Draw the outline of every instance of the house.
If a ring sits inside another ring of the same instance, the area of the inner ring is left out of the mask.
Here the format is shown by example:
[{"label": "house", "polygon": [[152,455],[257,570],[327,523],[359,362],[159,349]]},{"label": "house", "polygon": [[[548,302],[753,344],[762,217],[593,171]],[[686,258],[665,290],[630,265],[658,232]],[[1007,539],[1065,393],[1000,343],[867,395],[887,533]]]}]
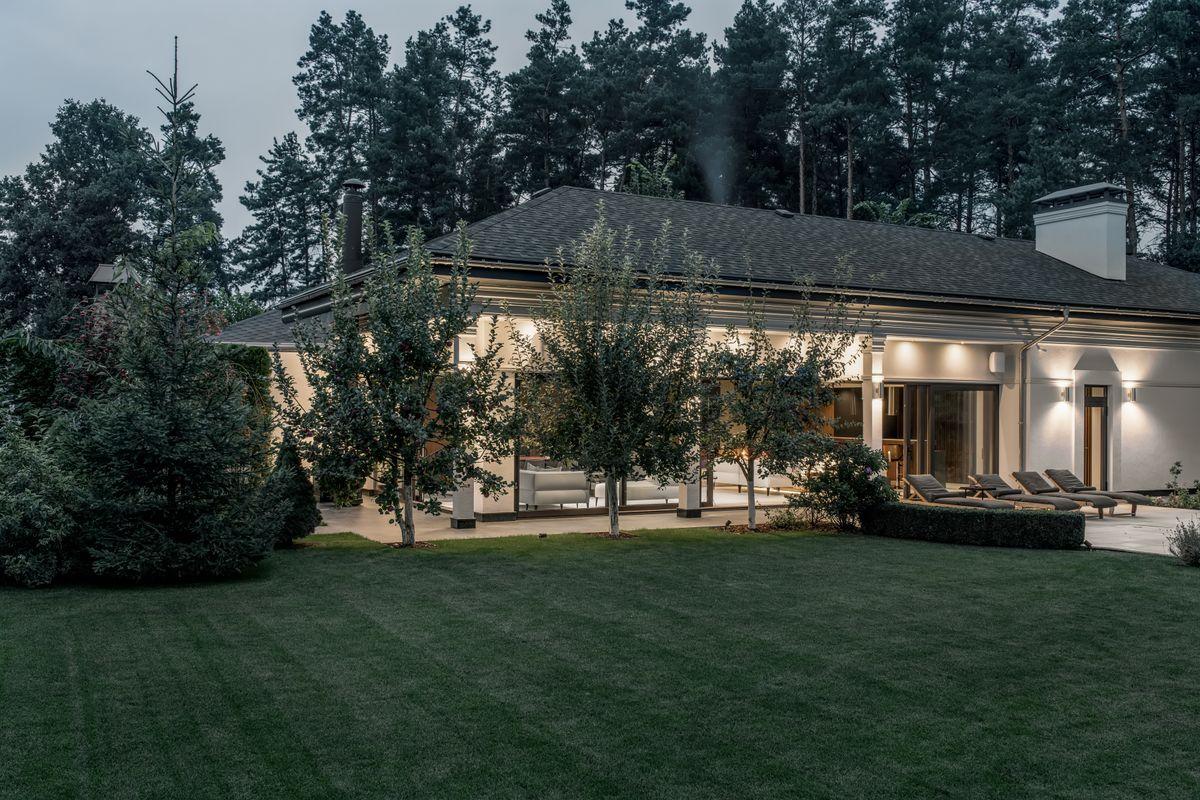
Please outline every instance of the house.
[{"label": "house", "polygon": [[[472,269],[482,303],[507,304],[520,322],[545,287],[547,262],[595,223],[601,202],[609,225],[648,243],[667,224],[688,235],[689,246],[719,264],[714,329],[738,318],[748,278],[765,291],[770,318],[783,330],[799,276],[809,278],[817,295],[839,287],[871,302],[872,329],[864,331],[830,414],[840,420],[836,435],[859,436],[886,453],[897,486],[906,473],[932,473],[948,485],[963,484],[971,473],[1067,467],[1099,487],[1151,490],[1163,488],[1172,462],[1183,461],[1187,479],[1200,475],[1200,276],[1126,254],[1124,189],[1112,184],[1092,184],[1047,195],[1036,202],[1036,241],[1021,240],[563,187],[538,193],[526,202],[467,227],[474,244]],[[596,513],[605,505],[602,489],[585,475],[519,444],[510,461],[492,466],[515,482],[507,496],[489,500],[465,487],[452,500],[457,525],[529,514]],[[744,501],[736,471],[715,465],[694,484],[660,489],[652,476],[622,486],[622,505],[631,509],[676,507],[682,516]],[[279,308],[232,326],[222,333],[223,341],[278,347],[289,369],[298,369],[291,347],[291,325],[329,312],[328,285],[296,295]],[[362,198],[354,185],[346,192],[351,238],[357,235]],[[431,252],[445,261],[454,251],[453,235],[430,241]],[[771,476],[770,488],[787,492],[786,479]],[[488,335],[483,318],[477,336]]]}]

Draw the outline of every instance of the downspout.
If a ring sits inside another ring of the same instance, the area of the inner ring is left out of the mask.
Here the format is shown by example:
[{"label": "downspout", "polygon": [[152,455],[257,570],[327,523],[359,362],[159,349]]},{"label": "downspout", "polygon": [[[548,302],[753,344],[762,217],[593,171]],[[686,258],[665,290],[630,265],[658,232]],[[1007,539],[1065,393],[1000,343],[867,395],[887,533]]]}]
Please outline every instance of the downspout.
[{"label": "downspout", "polygon": [[1070,308],[1065,306],[1061,308],[1062,319],[1048,330],[1022,345],[1019,356],[1020,365],[1019,406],[1019,470],[1026,471],[1027,445],[1027,404],[1028,382],[1028,361],[1027,352],[1066,326],[1070,317]]}]

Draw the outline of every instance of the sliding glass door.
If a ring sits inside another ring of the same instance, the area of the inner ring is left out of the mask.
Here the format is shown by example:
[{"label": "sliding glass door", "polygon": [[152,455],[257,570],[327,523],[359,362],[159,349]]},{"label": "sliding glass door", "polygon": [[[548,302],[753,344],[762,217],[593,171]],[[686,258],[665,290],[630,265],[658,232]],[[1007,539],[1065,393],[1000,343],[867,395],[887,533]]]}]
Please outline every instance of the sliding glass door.
[{"label": "sliding glass door", "polygon": [[998,387],[986,385],[918,384],[904,384],[902,394],[900,456],[902,474],[929,473],[948,486],[957,487],[968,485],[970,474],[997,472],[998,428]]}]

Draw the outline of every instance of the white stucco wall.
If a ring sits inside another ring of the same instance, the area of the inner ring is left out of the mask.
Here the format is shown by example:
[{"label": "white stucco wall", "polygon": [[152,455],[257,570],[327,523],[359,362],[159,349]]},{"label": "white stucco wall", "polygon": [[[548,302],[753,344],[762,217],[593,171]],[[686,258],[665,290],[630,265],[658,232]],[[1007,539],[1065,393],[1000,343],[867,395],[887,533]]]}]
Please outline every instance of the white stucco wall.
[{"label": "white stucco wall", "polygon": [[[1168,479],[1168,469],[1174,461],[1183,461],[1185,481],[1200,478],[1200,348],[1192,350],[1045,345],[1043,350],[1031,354],[1029,404],[1030,440],[1027,463],[1031,469],[1067,465],[1083,477],[1084,385],[1109,385],[1110,469],[1109,479],[1111,488],[1160,489]],[[1063,386],[1072,387],[1071,403],[1064,402],[1059,397]],[[1125,388],[1136,388],[1136,402],[1125,400]]]}]

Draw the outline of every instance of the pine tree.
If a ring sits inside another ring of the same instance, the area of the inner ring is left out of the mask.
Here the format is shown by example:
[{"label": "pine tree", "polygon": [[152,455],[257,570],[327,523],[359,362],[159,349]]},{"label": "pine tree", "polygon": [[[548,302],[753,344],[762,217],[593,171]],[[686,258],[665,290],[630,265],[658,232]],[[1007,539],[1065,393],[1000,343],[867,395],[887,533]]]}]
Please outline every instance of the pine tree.
[{"label": "pine tree", "polygon": [[1071,150],[1086,155],[1085,162],[1095,177],[1125,185],[1128,205],[1127,241],[1135,250],[1138,237],[1137,195],[1146,178],[1148,142],[1137,134],[1146,128],[1144,110],[1147,59],[1151,51],[1151,41],[1145,28],[1145,0],[1069,0],[1054,27],[1056,38],[1054,60],[1068,116],[1066,127],[1072,141]]},{"label": "pine tree", "polygon": [[260,157],[264,167],[257,170],[258,180],[247,182],[240,202],[254,217],[255,221],[246,227],[232,249],[240,269],[238,276],[240,283],[251,288],[251,297],[266,304],[279,301],[326,279],[321,265],[319,233],[323,207],[320,177],[295,133],[287,133],[282,140],[275,140],[267,155]]},{"label": "pine tree", "polygon": [[791,124],[791,99],[786,89],[789,68],[788,55],[789,43],[781,11],[768,0],[744,0],[731,26],[725,30],[725,44],[713,46],[715,58],[720,67],[714,78],[721,128],[732,150],[729,178],[728,200],[738,205],[754,207],[776,207],[785,205],[792,192],[788,137]]},{"label": "pine tree", "polygon": [[842,204],[846,219],[851,218],[855,198],[855,168],[861,156],[863,141],[874,127],[877,131],[887,123],[879,118],[887,113],[889,86],[885,77],[875,30],[883,18],[885,6],[882,0],[830,0],[819,44],[821,53],[820,94],[813,111],[815,120],[827,130],[836,131],[841,140],[844,153],[845,190]]},{"label": "pine tree", "polygon": [[[328,211],[333,211],[341,185],[349,178],[362,179],[367,174],[367,152],[379,134],[385,87],[384,79],[390,48],[386,35],[376,35],[357,11],[349,10],[340,25],[324,10],[310,29],[307,51],[297,63],[300,71],[293,77],[300,103],[296,115],[310,127],[309,143],[322,179],[322,197]],[[367,196],[374,211],[376,201],[373,192]]]},{"label": "pine tree", "polygon": [[797,207],[800,213],[816,213],[816,178],[810,179],[810,168],[815,173],[817,161],[813,146],[815,135],[812,117],[813,98],[817,97],[819,60],[817,46],[829,0],[784,0],[782,8],[784,29],[789,39],[789,69],[787,89],[790,96],[794,119],[796,154],[796,189]]},{"label": "pine tree", "polygon": [[534,17],[541,25],[540,29],[526,31],[526,39],[532,43],[527,54],[528,64],[507,77],[508,107],[501,123],[506,149],[506,160],[516,192],[528,194],[549,186],[577,184],[584,180],[586,121],[583,93],[583,62],[573,45],[568,45],[571,16],[567,0],[552,0],[550,8]]},{"label": "pine tree", "polygon": [[145,179],[147,167],[142,148],[148,134],[136,119],[100,99],[86,103],[69,100],[60,108],[50,128],[54,137],[37,162],[29,165],[22,176],[0,179],[0,331],[15,326],[27,327],[39,335],[54,337],[71,332],[65,318],[78,301],[93,294],[88,281],[98,264],[111,263],[139,249],[143,240],[139,227],[146,205]]},{"label": "pine tree", "polygon": [[264,488],[264,494],[273,507],[282,513],[282,519],[274,537],[274,546],[279,547],[289,547],[298,539],[311,535],[321,522],[322,518],[317,506],[314,486],[300,456],[299,447],[290,431],[285,431],[276,454],[274,466]]},{"label": "pine tree", "polygon": [[190,106],[194,91],[181,88],[177,73],[164,82],[155,78],[165,103],[165,138],[149,153],[162,175],[152,183],[160,191],[161,235],[149,257],[135,262],[139,279],[122,284],[108,296],[115,329],[115,367],[103,393],[83,400],[74,412],[59,418],[50,435],[85,496],[90,562],[95,575],[122,580],[176,579],[237,574],[263,556],[277,523],[259,497],[270,451],[264,416],[247,400],[246,382],[207,338],[214,326],[209,273],[203,259],[216,234],[212,223],[192,224],[189,210],[179,201],[207,169],[194,151],[182,145],[192,136],[184,109]]}]

